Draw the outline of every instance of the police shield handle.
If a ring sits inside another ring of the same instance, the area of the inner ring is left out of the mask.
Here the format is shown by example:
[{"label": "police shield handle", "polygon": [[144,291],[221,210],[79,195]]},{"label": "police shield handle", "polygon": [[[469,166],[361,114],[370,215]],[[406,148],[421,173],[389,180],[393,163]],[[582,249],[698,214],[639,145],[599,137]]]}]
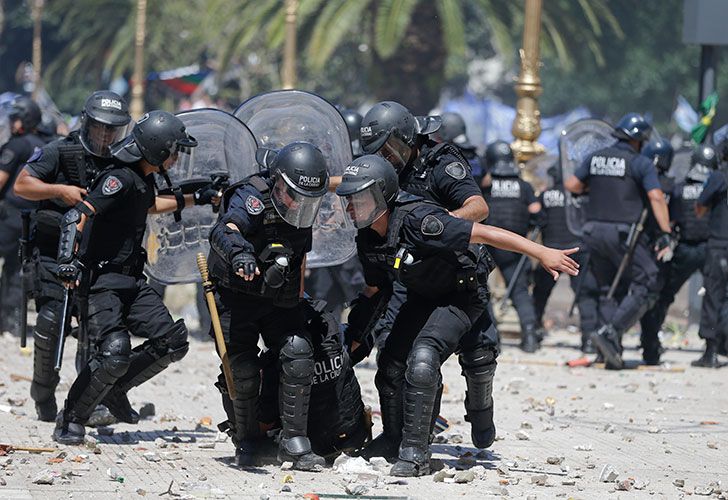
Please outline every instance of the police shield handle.
[{"label": "police shield handle", "polygon": [[197,253],[197,264],[201,277],[207,303],[211,318],[217,350],[221,360],[228,392],[230,399],[235,400],[236,398],[235,387],[223,335],[219,317],[213,294],[213,287],[212,283],[209,279],[208,267],[206,259],[203,253]]}]

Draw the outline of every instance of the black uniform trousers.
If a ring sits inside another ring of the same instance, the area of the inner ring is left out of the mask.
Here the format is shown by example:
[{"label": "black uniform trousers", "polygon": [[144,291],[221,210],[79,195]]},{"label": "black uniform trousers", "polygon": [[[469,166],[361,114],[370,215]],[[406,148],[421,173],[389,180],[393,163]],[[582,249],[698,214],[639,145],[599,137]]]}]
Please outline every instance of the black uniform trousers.
[{"label": "black uniform trousers", "polygon": [[0,281],[0,333],[8,331],[15,335],[19,335],[21,304],[23,299],[21,288],[19,284],[19,273],[21,267],[19,253],[19,240],[21,236],[21,214],[20,210],[6,202],[0,202],[0,257],[4,259]]},{"label": "black uniform trousers", "polygon": [[[576,298],[580,319],[581,334],[586,335],[598,329],[598,294],[593,293],[597,288],[595,283],[586,283],[595,280],[594,275],[587,272],[590,258],[587,251],[583,249],[584,245],[580,245],[581,250],[572,256],[580,265],[580,273],[577,277],[569,277],[571,290],[579,294]],[[557,282],[553,278],[542,266],[538,265],[534,271],[534,286],[532,294],[538,325],[542,324],[543,315],[549,298]]]},{"label": "black uniform trousers", "polygon": [[[529,271],[530,265],[528,261],[517,278],[510,297],[518,315],[522,331],[534,328],[537,322],[537,317],[532,296],[529,291]],[[496,265],[502,274],[507,285],[510,284],[514,276],[521,254],[490,247],[488,247]]]},{"label": "black uniform trousers", "polygon": [[590,251],[590,269],[593,273],[600,291],[599,311],[601,323],[610,324],[621,334],[637,322],[656,300],[659,290],[657,261],[648,246],[648,239],[644,234],[640,236],[629,264],[620,282],[620,289],[612,300],[607,300],[607,294],[621,261],[627,250],[627,240],[631,225],[614,223],[590,221],[585,224],[583,238]]},{"label": "black uniform trousers", "polygon": [[703,298],[699,334],[701,338],[708,340],[715,340],[719,343],[728,341],[728,240],[710,239],[707,244],[706,261],[703,269],[705,294]]},{"label": "black uniform trousers", "polygon": [[653,307],[645,313],[641,320],[641,334],[643,347],[647,345],[652,345],[658,342],[658,334],[664,322],[669,307],[673,302],[676,295],[688,279],[697,271],[702,271],[705,265],[707,242],[680,242],[675,249],[672,260],[661,267],[660,281],[661,287],[657,301]]}]

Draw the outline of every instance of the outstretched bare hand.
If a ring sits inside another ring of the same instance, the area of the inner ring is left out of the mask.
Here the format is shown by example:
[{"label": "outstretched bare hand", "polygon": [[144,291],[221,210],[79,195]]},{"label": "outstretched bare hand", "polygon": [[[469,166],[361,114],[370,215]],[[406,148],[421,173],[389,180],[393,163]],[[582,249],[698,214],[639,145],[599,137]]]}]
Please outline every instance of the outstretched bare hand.
[{"label": "outstretched bare hand", "polygon": [[579,264],[568,256],[577,252],[579,249],[578,247],[564,250],[560,250],[544,247],[546,249],[539,258],[541,264],[546,271],[551,274],[554,280],[558,280],[559,272],[565,272],[572,276],[578,275],[579,269]]}]

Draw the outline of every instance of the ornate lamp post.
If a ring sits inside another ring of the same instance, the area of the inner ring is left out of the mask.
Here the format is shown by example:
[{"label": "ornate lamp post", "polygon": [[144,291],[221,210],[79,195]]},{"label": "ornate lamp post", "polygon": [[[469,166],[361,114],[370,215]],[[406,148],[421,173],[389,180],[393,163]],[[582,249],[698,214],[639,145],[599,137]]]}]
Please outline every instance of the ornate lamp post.
[{"label": "ornate lamp post", "polygon": [[539,75],[540,55],[539,47],[540,43],[542,0],[525,0],[525,20],[523,36],[523,46],[520,50],[521,65],[518,79],[515,85],[515,90],[518,97],[516,116],[512,128],[512,133],[516,139],[511,145],[519,163],[524,163],[530,159],[544,152],[544,147],[536,141],[541,133],[540,114],[538,107],[538,97],[543,93]]},{"label": "ornate lamp post", "polygon": [[33,31],[32,54],[33,71],[34,75],[33,88],[33,98],[37,100],[38,94],[42,87],[41,73],[42,67],[42,17],[44,6],[44,0],[33,0],[31,7],[31,15],[34,27]]}]

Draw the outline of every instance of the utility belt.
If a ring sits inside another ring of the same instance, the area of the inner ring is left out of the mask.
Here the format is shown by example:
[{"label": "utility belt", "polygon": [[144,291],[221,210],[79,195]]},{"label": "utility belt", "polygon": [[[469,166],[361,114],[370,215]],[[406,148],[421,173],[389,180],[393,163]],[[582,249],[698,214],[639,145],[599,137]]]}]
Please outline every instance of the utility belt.
[{"label": "utility belt", "polygon": [[93,281],[98,276],[102,274],[112,273],[124,275],[137,278],[142,277],[147,256],[146,251],[142,250],[132,262],[124,263],[123,264],[104,261],[102,261],[89,266]]}]

